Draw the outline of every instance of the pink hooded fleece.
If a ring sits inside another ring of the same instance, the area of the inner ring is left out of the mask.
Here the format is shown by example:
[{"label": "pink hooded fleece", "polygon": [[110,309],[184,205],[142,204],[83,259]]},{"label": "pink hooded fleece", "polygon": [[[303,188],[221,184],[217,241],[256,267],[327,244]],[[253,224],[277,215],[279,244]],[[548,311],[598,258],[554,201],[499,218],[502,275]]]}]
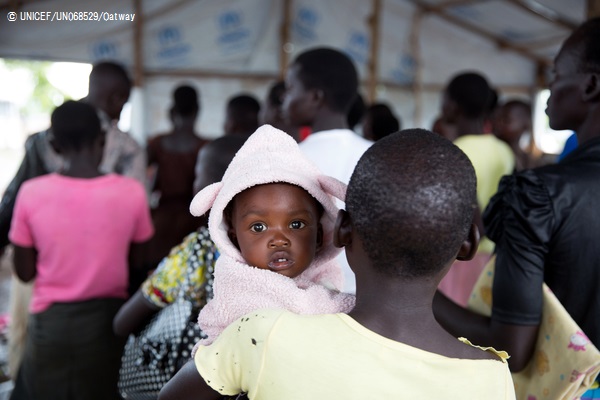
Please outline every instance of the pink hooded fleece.
[{"label": "pink hooded fleece", "polygon": [[[200,327],[208,337],[198,344],[209,345],[231,323],[249,312],[266,308],[285,309],[298,314],[315,314],[347,312],[354,306],[355,296],[339,292],[343,282],[341,269],[335,258],[341,250],[333,246],[333,230],[338,210],[334,197],[344,201],[346,185],[334,178],[322,175],[317,167],[304,156],[291,136],[269,125],[264,125],[251,135],[232,160],[221,181],[208,186],[197,194],[191,203],[190,210],[193,215],[200,216],[210,210],[208,227],[212,238],[221,253],[215,265],[213,290],[214,296],[200,312],[198,322]],[[323,205],[324,211],[320,222],[323,227],[323,246],[310,266],[301,274],[293,279],[271,271],[249,266],[227,235],[228,228],[223,213],[228,203],[239,193],[253,186],[279,182],[293,184],[303,188]]]}]

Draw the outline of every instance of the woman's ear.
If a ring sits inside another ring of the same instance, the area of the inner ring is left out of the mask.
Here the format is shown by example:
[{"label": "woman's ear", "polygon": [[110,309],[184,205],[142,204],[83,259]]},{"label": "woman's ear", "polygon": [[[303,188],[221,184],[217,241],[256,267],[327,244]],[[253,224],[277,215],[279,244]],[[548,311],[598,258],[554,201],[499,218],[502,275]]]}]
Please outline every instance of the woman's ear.
[{"label": "woman's ear", "polygon": [[462,261],[467,261],[472,259],[476,253],[478,248],[480,237],[479,230],[476,224],[471,224],[471,226],[467,237],[461,246],[457,255],[455,259]]},{"label": "woman's ear", "polygon": [[336,221],[333,234],[333,242],[336,247],[340,248],[352,245],[352,224],[350,216],[345,210],[339,210]]},{"label": "woman's ear", "polygon": [[582,96],[584,101],[592,101],[597,100],[600,96],[600,76],[595,73],[587,73],[585,80],[585,87]]}]

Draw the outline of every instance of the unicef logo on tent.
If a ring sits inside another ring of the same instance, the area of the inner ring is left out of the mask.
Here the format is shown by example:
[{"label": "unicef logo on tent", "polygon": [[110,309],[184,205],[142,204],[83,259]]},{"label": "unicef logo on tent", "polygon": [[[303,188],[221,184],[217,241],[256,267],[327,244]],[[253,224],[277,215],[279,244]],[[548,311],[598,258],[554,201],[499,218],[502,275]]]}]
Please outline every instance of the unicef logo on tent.
[{"label": "unicef logo on tent", "polygon": [[397,60],[397,64],[395,68],[391,70],[391,74],[393,78],[397,83],[404,84],[409,84],[413,83],[415,77],[416,63],[415,59],[411,55],[406,53],[403,53],[398,56]]},{"label": "unicef logo on tent", "polygon": [[113,59],[117,58],[117,51],[116,46],[113,42],[101,41],[103,42],[98,42],[92,45],[91,51],[94,59],[96,60],[105,59]]},{"label": "unicef logo on tent", "polygon": [[191,53],[191,46],[184,41],[182,30],[177,26],[168,26],[160,29],[157,33],[157,39],[159,47],[157,54],[157,59],[171,63],[176,63],[181,64],[184,59]]},{"label": "unicef logo on tent", "polygon": [[295,34],[299,40],[305,42],[309,42],[317,40],[316,29],[318,25],[320,20],[320,16],[315,10],[305,7],[301,7],[298,11],[295,19],[293,25],[293,29]]},{"label": "unicef logo on tent", "polygon": [[251,40],[251,32],[244,24],[243,13],[236,11],[226,11],[217,16],[217,24],[219,32],[217,39],[217,43],[220,48],[222,53],[229,54],[249,50],[251,47],[250,38]]},{"label": "unicef logo on tent", "polygon": [[369,53],[370,45],[370,39],[365,33],[361,32],[351,32],[349,39],[348,44],[344,49],[349,56],[358,64],[364,64],[367,62]]}]

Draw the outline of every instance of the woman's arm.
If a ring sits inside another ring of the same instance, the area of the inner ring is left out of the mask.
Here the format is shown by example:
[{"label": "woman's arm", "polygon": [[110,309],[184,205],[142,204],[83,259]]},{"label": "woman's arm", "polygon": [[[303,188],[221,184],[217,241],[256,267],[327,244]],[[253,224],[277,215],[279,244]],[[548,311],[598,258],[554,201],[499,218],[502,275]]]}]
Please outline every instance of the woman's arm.
[{"label": "woman's arm", "polygon": [[159,394],[158,400],[217,400],[223,396],[211,388],[200,375],[192,359],[181,368],[175,375],[161,390]]},{"label": "woman's arm", "polygon": [[35,248],[31,247],[22,247],[14,244],[14,255],[13,259],[14,267],[15,272],[19,279],[24,282],[28,282],[32,280],[37,274],[37,252]]},{"label": "woman's arm", "polygon": [[116,335],[124,337],[139,330],[147,323],[150,318],[161,309],[146,299],[139,289],[119,310],[113,321],[113,330]]}]

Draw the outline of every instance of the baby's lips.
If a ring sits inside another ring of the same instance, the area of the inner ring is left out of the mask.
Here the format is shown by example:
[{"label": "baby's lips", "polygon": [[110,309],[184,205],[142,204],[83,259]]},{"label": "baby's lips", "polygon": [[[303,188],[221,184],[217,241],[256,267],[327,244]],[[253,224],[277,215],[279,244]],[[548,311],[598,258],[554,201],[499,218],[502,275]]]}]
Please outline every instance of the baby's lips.
[{"label": "baby's lips", "polygon": [[287,252],[278,251],[272,255],[270,260],[268,264],[268,267],[273,270],[282,270],[290,268],[294,263],[290,256]]}]

